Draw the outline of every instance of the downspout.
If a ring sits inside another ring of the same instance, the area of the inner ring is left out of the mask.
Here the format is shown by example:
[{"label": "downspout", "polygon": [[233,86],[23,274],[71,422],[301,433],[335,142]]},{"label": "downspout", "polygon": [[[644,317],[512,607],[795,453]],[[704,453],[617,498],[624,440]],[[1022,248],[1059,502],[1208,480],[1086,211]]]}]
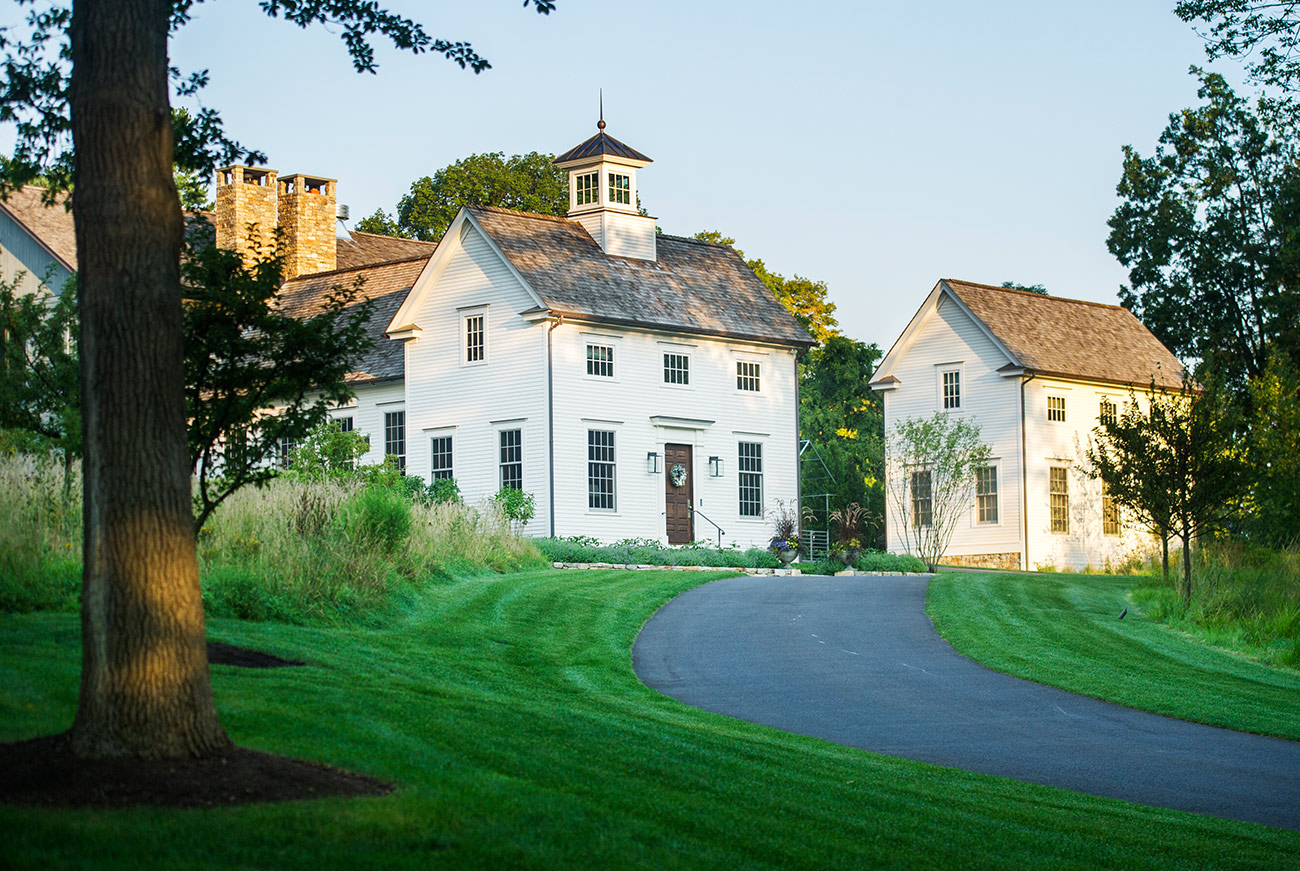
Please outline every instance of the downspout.
[{"label": "downspout", "polygon": [[547,377],[548,399],[548,454],[550,537],[555,539],[556,533],[555,474],[554,466],[555,458],[553,367],[553,346],[552,333],[563,321],[563,316],[557,316],[553,323],[549,326],[547,334]]},{"label": "downspout", "polygon": [[1033,380],[1035,376],[1031,373],[1020,381],[1020,417],[1021,447],[1021,461],[1022,471],[1021,480],[1022,502],[1022,551],[1021,568],[1025,571],[1029,571],[1029,530],[1027,506],[1028,502],[1028,469],[1027,454],[1025,386],[1029,381]]},{"label": "downspout", "polygon": [[795,440],[794,445],[796,464],[796,509],[798,521],[798,529],[802,534],[802,518],[803,514],[802,497],[802,457],[800,452],[801,438],[800,368],[799,368],[800,358],[803,352],[796,349],[794,356],[795,401],[794,405],[795,421]]}]

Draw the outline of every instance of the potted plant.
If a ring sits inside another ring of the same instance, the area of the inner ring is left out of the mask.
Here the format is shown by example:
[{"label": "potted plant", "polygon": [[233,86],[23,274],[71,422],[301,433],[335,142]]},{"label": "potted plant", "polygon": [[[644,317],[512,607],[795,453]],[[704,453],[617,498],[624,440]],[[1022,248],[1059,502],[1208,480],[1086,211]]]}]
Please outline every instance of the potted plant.
[{"label": "potted plant", "polygon": [[769,549],[785,566],[791,563],[798,557],[800,548],[798,515],[792,508],[790,504],[776,499],[777,507],[771,511],[773,530],[769,543]]},{"label": "potted plant", "polygon": [[853,502],[841,510],[832,511],[829,515],[834,534],[835,541],[831,548],[832,555],[837,557],[848,567],[853,567],[861,554],[862,544],[862,531],[861,527],[866,511],[860,504]]}]

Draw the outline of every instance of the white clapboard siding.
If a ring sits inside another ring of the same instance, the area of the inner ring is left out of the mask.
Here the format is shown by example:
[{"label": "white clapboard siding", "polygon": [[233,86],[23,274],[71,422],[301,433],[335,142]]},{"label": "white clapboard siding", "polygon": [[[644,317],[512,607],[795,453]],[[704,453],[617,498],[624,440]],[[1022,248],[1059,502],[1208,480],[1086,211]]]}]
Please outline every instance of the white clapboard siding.
[{"label": "white clapboard siding", "polygon": [[[740,441],[763,444],[764,509],[773,508],[777,499],[793,502],[797,497],[797,443],[796,362],[792,350],[755,346],[715,339],[565,323],[554,334],[557,532],[563,535],[586,534],[608,541],[634,537],[666,541],[664,509],[666,466],[662,461],[665,443],[692,445],[695,508],[725,530],[722,543],[765,547],[771,532],[771,517],[741,518],[739,511],[738,454]],[[605,429],[615,431],[617,508],[614,512],[589,510],[587,488],[587,429]],[[587,376],[586,351],[588,342],[613,346],[615,375],[611,378]],[[687,387],[664,383],[664,352],[690,356],[690,382]],[[736,360],[759,361],[761,390],[757,393],[737,390]],[[696,540],[718,541],[716,528],[697,516],[694,531]],[[708,458],[723,458],[723,477],[709,478]],[[657,474],[647,472],[647,453],[660,454],[662,470]]]},{"label": "white clapboard siding", "polygon": [[16,290],[18,294],[30,294],[45,289],[59,295],[71,274],[40,244],[8,215],[0,211],[0,278],[6,281],[12,281],[22,272]]},{"label": "white clapboard siding", "polygon": [[331,418],[336,420],[347,417],[353,418],[353,430],[369,438],[370,449],[359,461],[364,464],[377,464],[384,460],[385,433],[384,428],[384,412],[403,411],[405,398],[403,381],[398,380],[385,382],[355,385],[354,389],[355,399],[331,410]]}]

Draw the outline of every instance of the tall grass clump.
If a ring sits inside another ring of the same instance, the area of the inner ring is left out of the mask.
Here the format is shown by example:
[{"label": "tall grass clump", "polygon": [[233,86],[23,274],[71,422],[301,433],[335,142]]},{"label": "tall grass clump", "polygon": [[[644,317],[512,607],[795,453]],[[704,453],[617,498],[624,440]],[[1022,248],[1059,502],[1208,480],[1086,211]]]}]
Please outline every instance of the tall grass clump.
[{"label": "tall grass clump", "polygon": [[79,603],[82,557],[82,495],[79,463],[74,463],[68,473],[70,479],[65,481],[65,469],[62,459],[52,455],[28,455],[6,451],[0,457],[0,612],[24,612],[36,610],[76,611]]},{"label": "tall grass clump", "polygon": [[1145,576],[1131,594],[1148,617],[1199,637],[1210,644],[1239,652],[1273,665],[1300,669],[1300,549],[1274,550],[1234,541],[1210,542],[1193,552],[1193,588],[1190,606],[1185,606],[1174,587],[1165,584],[1157,571]]}]

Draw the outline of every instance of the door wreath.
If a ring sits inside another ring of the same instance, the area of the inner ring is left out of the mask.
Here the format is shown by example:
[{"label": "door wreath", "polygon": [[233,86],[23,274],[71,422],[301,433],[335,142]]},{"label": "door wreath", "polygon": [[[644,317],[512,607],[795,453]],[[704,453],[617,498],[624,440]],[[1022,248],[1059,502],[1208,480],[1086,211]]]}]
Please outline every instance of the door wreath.
[{"label": "door wreath", "polygon": [[685,485],[688,475],[687,470],[682,464],[675,464],[670,471],[670,480],[674,487],[681,487]]}]

